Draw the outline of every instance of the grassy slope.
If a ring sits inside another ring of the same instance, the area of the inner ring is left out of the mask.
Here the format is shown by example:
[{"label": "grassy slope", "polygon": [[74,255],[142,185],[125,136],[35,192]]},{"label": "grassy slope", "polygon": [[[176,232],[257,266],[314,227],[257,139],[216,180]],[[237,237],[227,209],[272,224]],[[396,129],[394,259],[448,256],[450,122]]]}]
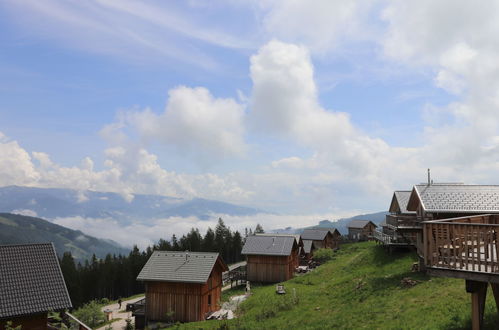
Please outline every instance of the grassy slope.
[{"label": "grassy slope", "polygon": [[[285,283],[288,294],[281,296],[276,295],[274,286],[257,287],[252,297],[241,306],[241,318],[229,321],[209,321],[180,325],[181,328],[202,329],[223,327],[257,329],[279,329],[286,328],[317,329],[321,328],[372,329],[470,329],[470,296],[464,290],[464,280],[445,278],[431,278],[421,274],[410,272],[411,265],[416,259],[412,253],[400,253],[390,256],[380,247],[371,242],[364,243],[344,245],[336,255],[335,259],[307,275],[295,278]],[[499,324],[494,301],[489,287],[486,309],[486,329],[495,329],[494,324]],[[418,284],[412,287],[402,287],[401,280],[406,277],[417,280]],[[296,289],[298,303],[293,302],[292,288]]]}]

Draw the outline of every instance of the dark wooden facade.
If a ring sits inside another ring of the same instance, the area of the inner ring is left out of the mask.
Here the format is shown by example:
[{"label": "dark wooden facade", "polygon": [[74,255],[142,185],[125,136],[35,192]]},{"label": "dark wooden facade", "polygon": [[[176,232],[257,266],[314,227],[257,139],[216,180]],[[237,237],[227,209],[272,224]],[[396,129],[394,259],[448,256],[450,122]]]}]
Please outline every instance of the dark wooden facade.
[{"label": "dark wooden facade", "polygon": [[12,327],[21,326],[23,330],[25,329],[36,330],[45,330],[48,328],[47,323],[47,312],[38,314],[12,318],[6,319],[0,319],[0,329],[5,329],[7,322],[10,321],[12,322]]},{"label": "dark wooden facade", "polygon": [[331,248],[335,249],[339,248],[342,240],[342,236],[340,232],[336,229],[334,229],[331,234],[332,235],[331,240]]},{"label": "dark wooden facade", "polygon": [[191,322],[204,320],[209,313],[219,310],[220,306],[222,283],[222,272],[228,269],[219,259],[215,265],[206,283],[202,284],[196,283],[166,282],[145,281],[146,294],[145,312],[146,322],[153,321],[170,321]]},{"label": "dark wooden facade", "polygon": [[362,228],[354,228],[348,227],[348,235],[350,239],[354,240],[363,241],[368,240],[372,238],[375,230],[376,229],[376,225],[370,221]]},{"label": "dark wooden facade", "polygon": [[288,256],[278,256],[256,255],[247,255],[247,280],[255,282],[267,282],[271,283],[287,281],[293,277],[295,269],[299,266],[299,256],[297,247],[294,246],[290,255]]}]

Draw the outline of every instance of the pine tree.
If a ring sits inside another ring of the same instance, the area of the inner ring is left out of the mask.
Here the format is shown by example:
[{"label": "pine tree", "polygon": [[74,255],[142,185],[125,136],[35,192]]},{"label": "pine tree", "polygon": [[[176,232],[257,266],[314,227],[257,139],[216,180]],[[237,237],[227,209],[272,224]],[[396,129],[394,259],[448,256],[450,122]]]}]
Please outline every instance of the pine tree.
[{"label": "pine tree", "polygon": [[256,234],[260,233],[264,233],[263,227],[259,224],[257,224],[254,232]]}]

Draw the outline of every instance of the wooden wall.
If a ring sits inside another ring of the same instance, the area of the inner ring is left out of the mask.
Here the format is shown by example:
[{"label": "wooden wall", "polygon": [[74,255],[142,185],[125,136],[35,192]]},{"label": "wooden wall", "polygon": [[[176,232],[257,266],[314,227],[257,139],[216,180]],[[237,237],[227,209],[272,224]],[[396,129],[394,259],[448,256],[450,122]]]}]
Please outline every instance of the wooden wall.
[{"label": "wooden wall", "polygon": [[0,319],[0,329],[5,329],[5,324],[6,326],[7,321],[12,321],[12,326],[15,327],[21,325],[23,330],[25,329],[38,330],[47,330],[47,313],[43,313],[41,314],[31,315],[27,316],[7,319]]},{"label": "wooden wall", "polygon": [[[216,311],[220,308],[222,281],[222,271],[217,263],[212,271],[208,280],[205,284],[187,283],[157,282],[146,282],[146,317],[147,321],[168,321],[167,313],[174,311],[173,317],[174,321],[189,322],[204,320],[208,313]],[[211,299],[211,304],[208,303]]]},{"label": "wooden wall", "polygon": [[275,256],[253,255],[247,255],[247,280],[255,282],[268,282],[272,283],[281,282],[291,279],[294,274],[295,268],[299,266],[299,257],[297,248],[293,248],[290,256]]}]

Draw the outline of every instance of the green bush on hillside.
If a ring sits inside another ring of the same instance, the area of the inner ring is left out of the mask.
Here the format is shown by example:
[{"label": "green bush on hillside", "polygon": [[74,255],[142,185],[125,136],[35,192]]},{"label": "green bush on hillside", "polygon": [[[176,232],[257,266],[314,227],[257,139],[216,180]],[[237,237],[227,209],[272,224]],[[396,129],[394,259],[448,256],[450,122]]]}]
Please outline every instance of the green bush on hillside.
[{"label": "green bush on hillside", "polygon": [[105,322],[105,314],[101,310],[102,305],[97,302],[99,301],[93,300],[80,308],[74,312],[74,315],[81,321],[92,328],[94,328],[100,325]]},{"label": "green bush on hillside", "polygon": [[334,259],[334,253],[332,249],[328,248],[321,248],[316,251],[315,251],[313,256],[314,260],[319,261],[317,262],[323,263]]}]

